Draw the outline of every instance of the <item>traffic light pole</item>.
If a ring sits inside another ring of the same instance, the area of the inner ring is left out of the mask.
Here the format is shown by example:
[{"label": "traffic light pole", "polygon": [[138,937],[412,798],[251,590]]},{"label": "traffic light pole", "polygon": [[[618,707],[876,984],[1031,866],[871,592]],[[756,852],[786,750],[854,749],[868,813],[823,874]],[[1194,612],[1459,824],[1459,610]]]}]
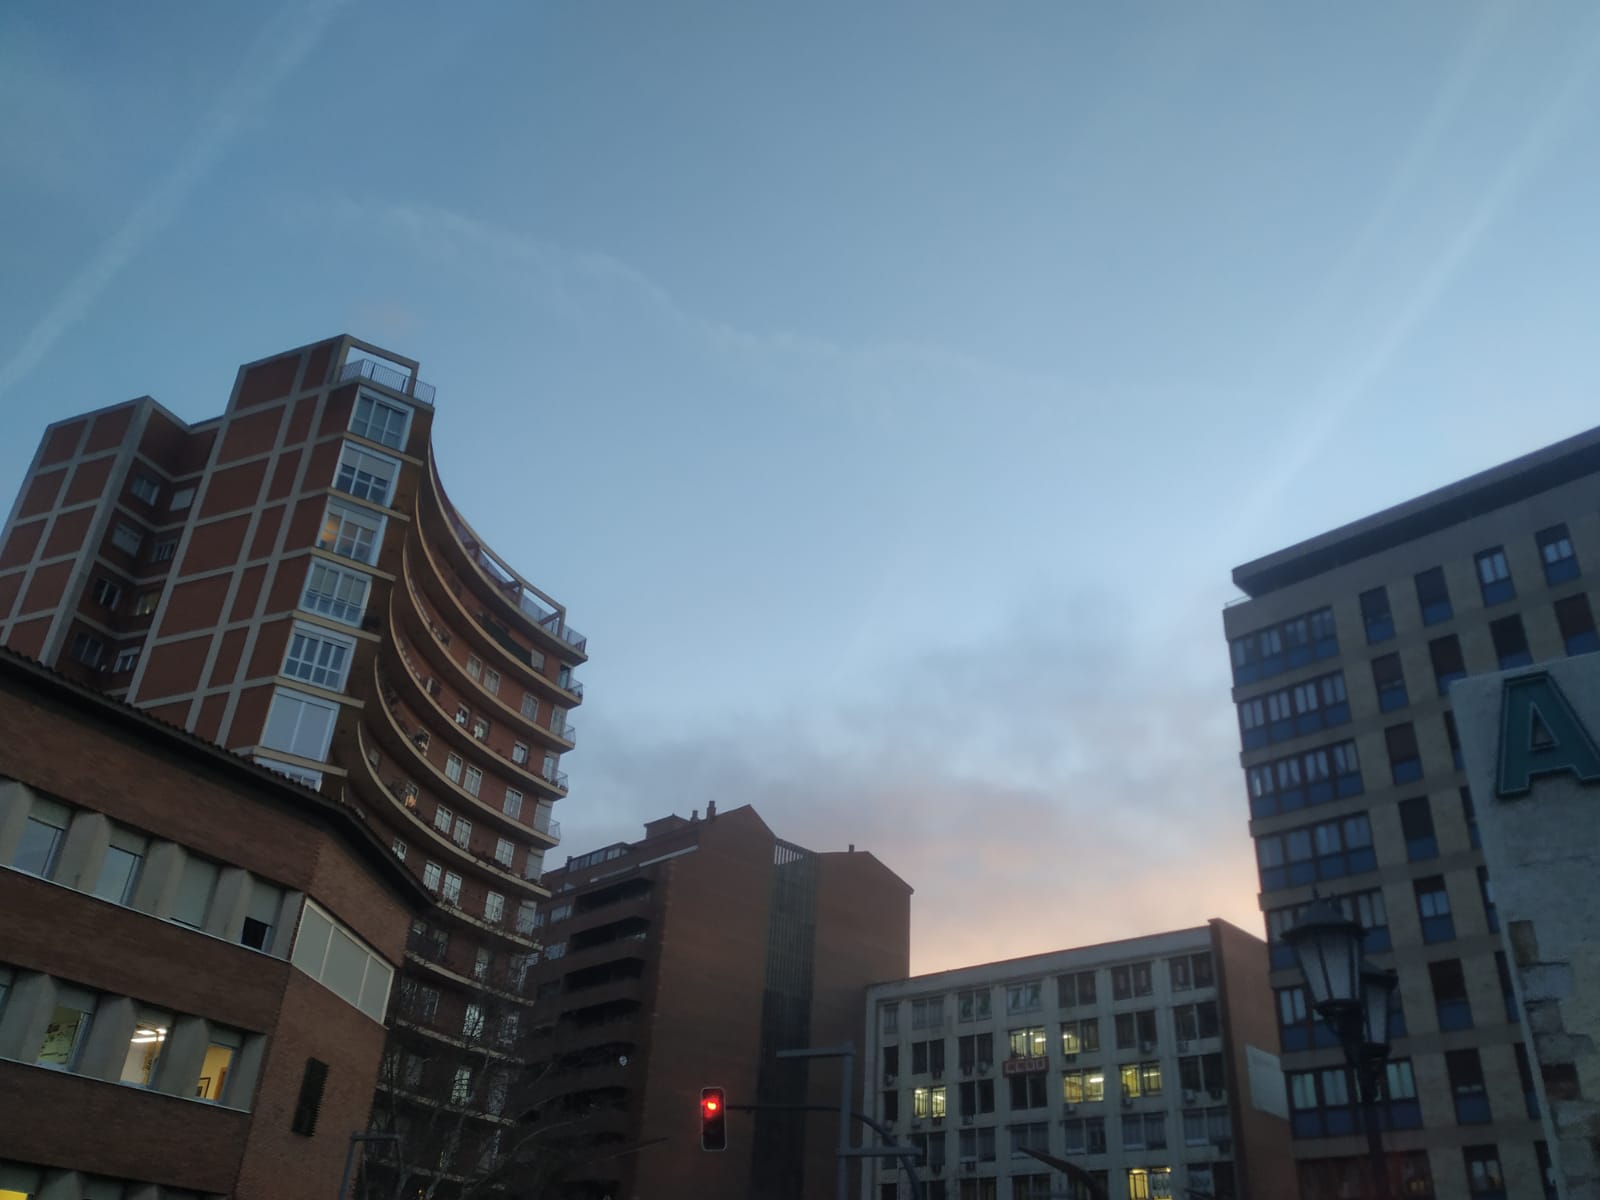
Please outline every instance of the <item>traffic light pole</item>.
[{"label": "traffic light pole", "polygon": [[[894,1158],[899,1161],[911,1184],[913,1200],[926,1200],[926,1191],[923,1183],[916,1173],[917,1164],[911,1147],[895,1143],[893,1130],[865,1114],[850,1109],[845,1115],[864,1124],[888,1140],[889,1144],[877,1147],[848,1147],[841,1151],[841,1161],[848,1158]],[[835,1113],[841,1111],[832,1106],[820,1105],[767,1103],[769,1104],[727,1104],[729,1111],[747,1112],[818,1112]]]},{"label": "traffic light pole", "polygon": [[839,1114],[837,1184],[837,1200],[848,1200],[848,1161],[851,1151],[848,1116],[852,1114],[851,1092],[855,1051],[853,1043],[846,1043],[840,1046],[829,1048],[808,1048],[778,1051],[776,1057],[780,1059],[807,1058],[842,1058]]}]

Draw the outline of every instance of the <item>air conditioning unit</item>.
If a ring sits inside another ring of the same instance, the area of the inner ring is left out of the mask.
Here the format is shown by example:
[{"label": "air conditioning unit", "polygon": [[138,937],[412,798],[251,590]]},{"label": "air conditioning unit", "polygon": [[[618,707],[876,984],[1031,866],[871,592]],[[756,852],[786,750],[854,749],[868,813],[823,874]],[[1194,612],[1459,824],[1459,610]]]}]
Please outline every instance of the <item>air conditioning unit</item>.
[{"label": "air conditioning unit", "polygon": [[1196,1091],[1186,1088],[1183,1092],[1183,1103],[1191,1105],[1197,1103],[1199,1097]]},{"label": "air conditioning unit", "polygon": [[1130,1096],[1123,1096],[1121,1102],[1122,1107],[1126,1109],[1131,1109],[1134,1104],[1134,1097]]},{"label": "air conditioning unit", "polygon": [[1141,1053],[1150,1054],[1156,1050],[1156,1043],[1151,1041],[1145,1041],[1140,1044]]}]

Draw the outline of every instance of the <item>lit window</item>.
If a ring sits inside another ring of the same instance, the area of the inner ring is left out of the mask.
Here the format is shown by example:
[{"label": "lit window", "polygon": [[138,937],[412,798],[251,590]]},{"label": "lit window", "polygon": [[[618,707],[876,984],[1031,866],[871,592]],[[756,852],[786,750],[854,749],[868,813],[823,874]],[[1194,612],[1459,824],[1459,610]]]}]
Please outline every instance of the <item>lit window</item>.
[{"label": "lit window", "polygon": [[210,1026],[210,1038],[195,1085],[194,1094],[195,1098],[218,1104],[224,1103],[228,1097],[228,1083],[239,1051],[243,1044],[243,1035],[236,1031]]},{"label": "lit window", "polygon": [[173,1022],[172,1014],[151,1010],[142,1010],[138,1015],[128,1050],[120,1074],[120,1081],[140,1087],[150,1087],[156,1076],[156,1068]]},{"label": "lit window", "polygon": [[345,685],[348,660],[355,643],[347,639],[337,638],[311,626],[295,625],[282,673],[331,690],[341,690]]},{"label": "lit window", "polygon": [[347,443],[342,452],[334,484],[335,488],[357,498],[368,500],[380,505],[387,505],[391,497],[393,485],[399,470],[399,462]]},{"label": "lit window", "polygon": [[384,517],[369,511],[335,501],[330,501],[316,544],[319,548],[367,564],[375,563],[384,525]]},{"label": "lit window", "polygon": [[138,555],[143,543],[143,536],[137,529],[119,522],[114,528],[111,540],[114,547],[130,555]]},{"label": "lit window", "polygon": [[93,993],[79,988],[61,987],[57,992],[55,1005],[48,1020],[35,1060],[37,1065],[69,1071],[75,1069],[96,1005],[97,996]]},{"label": "lit window", "polygon": [[351,432],[395,449],[403,449],[409,414],[408,408],[363,391],[359,393],[353,412],[350,428]]},{"label": "lit window", "polygon": [[159,485],[155,480],[144,474],[136,474],[132,479],[130,489],[135,497],[147,504],[154,504],[159,496]]},{"label": "lit window", "polygon": [[943,1119],[946,1115],[946,1088],[941,1086],[915,1088],[913,1095],[913,1115],[919,1118]]},{"label": "lit window", "polygon": [[352,572],[319,560],[312,560],[301,606],[309,611],[316,612],[349,624],[360,624],[368,592],[369,578],[357,572]]},{"label": "lit window", "polygon": [[154,612],[158,606],[161,594],[157,591],[148,591],[137,596],[133,607],[133,615],[138,616],[146,615]]}]

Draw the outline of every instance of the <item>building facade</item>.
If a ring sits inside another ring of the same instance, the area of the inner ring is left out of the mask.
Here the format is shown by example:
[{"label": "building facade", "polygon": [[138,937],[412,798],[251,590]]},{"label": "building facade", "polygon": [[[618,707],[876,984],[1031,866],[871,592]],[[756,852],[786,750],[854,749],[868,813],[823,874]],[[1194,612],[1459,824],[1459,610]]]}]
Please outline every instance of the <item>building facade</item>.
[{"label": "building facade", "polygon": [[[1078,1165],[1110,1200],[1180,1197],[1274,1200],[1292,1194],[1293,1179],[1264,943],[1223,921],[1213,920],[1206,926],[875,984],[867,993],[869,1032],[863,1106],[912,1147],[930,1200],[1044,1200],[1048,1197],[1094,1197],[1086,1181],[1058,1172],[1026,1153],[1033,1149]],[[898,1162],[870,1161],[863,1171],[864,1196],[891,1200],[911,1195]]]},{"label": "building facade", "polygon": [[[0,541],[0,643],[359,808],[440,903],[414,931],[392,1014],[396,1044],[380,1097],[383,1118],[424,1141],[449,1128],[428,1169],[457,1179],[483,1170],[507,1132],[502,1075],[516,1066],[516,1029],[530,1002],[521,989],[545,854],[559,839],[551,808],[568,791],[560,756],[575,743],[567,715],[582,697],[574,672],[585,659],[585,640],[568,626],[564,610],[481,542],[444,493],[430,444],[436,398],[413,362],[343,335],[242,366],[222,416],[188,425],[147,397],[58,422],[46,430]],[[437,1119],[440,1088],[471,1122]],[[467,1044],[482,1062],[465,1075],[453,1059]]]},{"label": "building facade", "polygon": [[1302,980],[1281,937],[1317,888],[1366,925],[1369,957],[1400,972],[1399,1002],[1384,1124],[1391,1175],[1413,1196],[1546,1196],[1546,1147],[1529,1060],[1448,692],[1457,678],[1600,649],[1588,584],[1600,555],[1600,429],[1581,435],[1235,569],[1234,579],[1247,597],[1225,608],[1244,765],[1280,1019],[1302,1194],[1308,1200],[1347,1195],[1363,1185],[1365,1145],[1340,1051],[1307,1006]]},{"label": "building facade", "polygon": [[0,1196],[18,1200],[144,1200],[334,1194],[351,1133],[366,1126],[385,1041],[383,1019],[411,920],[431,900],[355,811],[8,652],[0,653],[0,941]]},{"label": "building facade", "polygon": [[[784,842],[746,805],[719,814],[712,803],[704,819],[669,816],[648,824],[642,841],[608,846],[574,858],[545,876],[552,895],[536,915],[545,944],[542,959],[529,974],[536,983],[535,1036],[539,1123],[565,1146],[558,1195],[588,1200],[691,1196],[712,1200],[793,1200],[834,1197],[838,1173],[836,1117],[787,1111],[742,1113],[739,1104],[839,1104],[840,1084],[837,1060],[778,1060],[778,1050],[863,1043],[862,998],[871,980],[905,972],[909,959],[909,887],[868,852],[815,852]],[[709,1154],[699,1147],[699,1094],[705,1086],[724,1087],[729,1108],[727,1151]]]}]

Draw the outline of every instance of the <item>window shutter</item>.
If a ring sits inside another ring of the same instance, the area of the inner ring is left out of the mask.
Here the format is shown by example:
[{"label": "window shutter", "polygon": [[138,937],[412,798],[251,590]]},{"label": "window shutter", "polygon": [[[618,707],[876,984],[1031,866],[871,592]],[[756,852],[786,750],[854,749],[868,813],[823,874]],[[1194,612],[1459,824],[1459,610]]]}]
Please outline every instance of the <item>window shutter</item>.
[{"label": "window shutter", "polygon": [[326,1063],[314,1058],[307,1058],[291,1126],[292,1133],[310,1136],[314,1134],[320,1111],[328,1070]]}]

